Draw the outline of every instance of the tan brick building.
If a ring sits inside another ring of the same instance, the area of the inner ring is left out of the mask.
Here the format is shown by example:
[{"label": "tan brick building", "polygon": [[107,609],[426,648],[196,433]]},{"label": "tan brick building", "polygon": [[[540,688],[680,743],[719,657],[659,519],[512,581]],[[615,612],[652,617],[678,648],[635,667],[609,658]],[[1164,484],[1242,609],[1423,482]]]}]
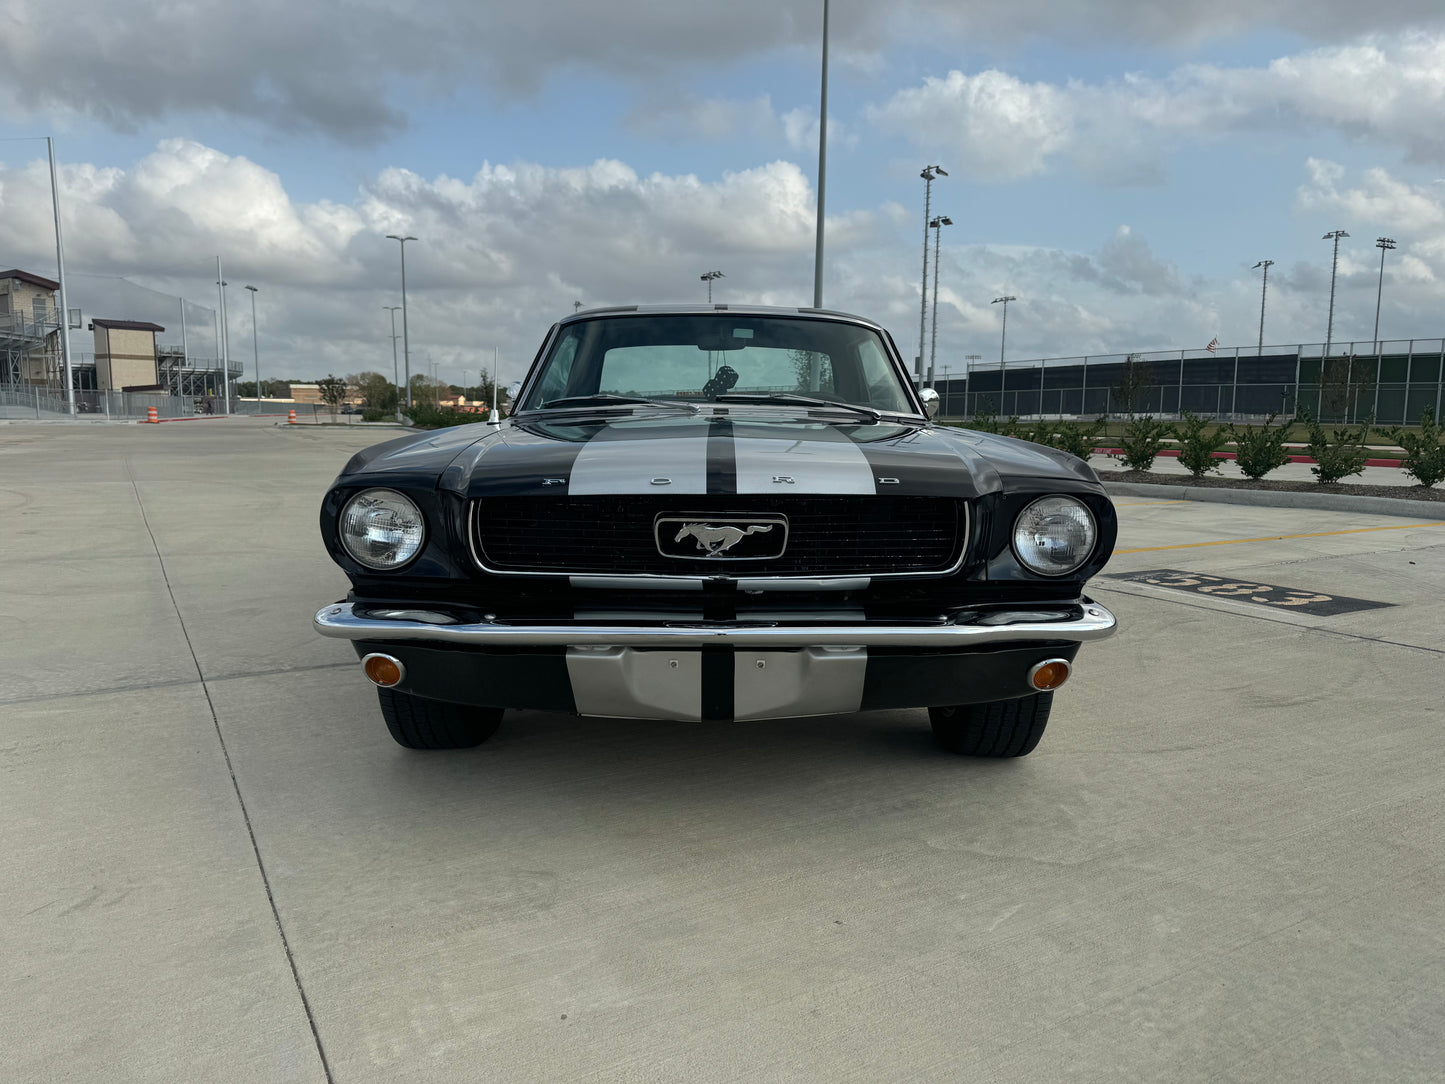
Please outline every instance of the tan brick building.
[{"label": "tan brick building", "polygon": [[59,282],[19,269],[0,271],[0,384],[44,384],[58,369],[60,357],[59,333],[60,327],[55,295],[59,288]]},{"label": "tan brick building", "polygon": [[97,318],[90,323],[95,339],[95,357],[97,386],[99,390],[147,389],[158,386],[158,373],[155,334],[166,330],[162,326],[148,322],[103,319]]}]

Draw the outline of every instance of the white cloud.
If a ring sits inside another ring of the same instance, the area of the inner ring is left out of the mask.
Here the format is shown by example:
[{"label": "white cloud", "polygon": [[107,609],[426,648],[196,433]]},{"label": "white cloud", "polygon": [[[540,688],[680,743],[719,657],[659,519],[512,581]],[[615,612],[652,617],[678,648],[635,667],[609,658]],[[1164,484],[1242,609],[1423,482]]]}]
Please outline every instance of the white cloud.
[{"label": "white cloud", "polygon": [[[10,4],[0,24],[0,96],[37,115],[71,111],[123,130],[178,115],[242,118],[274,131],[319,132],[346,142],[375,142],[407,124],[404,101],[485,95],[513,99],[533,94],[560,73],[578,70],[649,88],[686,86],[699,68],[720,70],[744,60],[816,58],[821,19],[817,0],[734,0],[729,4],[662,4],[652,0],[533,0],[524,4],[480,4],[463,0],[432,0],[428,3],[256,0],[243,6],[218,0],[191,0],[184,4],[119,4],[111,0],[53,0],[45,5]],[[1439,23],[1438,0],[1179,0],[1016,0],[1006,5],[950,0],[905,0],[885,5],[842,0],[833,6],[831,28],[835,57],[858,71],[877,70],[881,55],[924,39],[940,47],[1012,46],[1039,39],[1069,42],[1186,45],[1252,31],[1281,30],[1314,41],[1337,41],[1348,35]],[[1317,83],[1312,94],[1330,111],[1354,106],[1350,93]],[[1361,78],[1374,71],[1388,82],[1393,74],[1366,57],[1360,60]]]},{"label": "white cloud", "polygon": [[[204,305],[214,304],[214,257],[221,254],[231,286],[232,345],[238,357],[248,355],[251,315],[239,285],[258,285],[259,344],[266,373],[306,376],[390,368],[389,321],[382,307],[399,302],[398,247],[384,235],[404,231],[420,238],[406,249],[414,368],[436,360],[442,375],[458,382],[501,350],[504,374],[517,375],[550,323],[579,300],[586,305],[702,299],[701,271],[722,269],[718,300],[788,305],[811,302],[815,196],[801,167],[779,160],[707,181],[691,175],[643,174],[612,158],[560,170],[524,162],[487,165],[468,180],[389,169],[369,180],[349,204],[293,201],[277,176],[252,160],[174,139],[126,169],[83,164],[64,167],[61,180],[73,305],[99,316],[152,318],[176,331],[172,298],[112,288],[94,275],[121,275]],[[1009,292],[1009,357],[1022,358],[1201,345],[1217,334],[1225,344],[1253,342],[1258,309],[1258,273],[1243,268],[1227,282],[1188,278],[1126,224],[1100,233],[1092,252],[1021,246],[943,244],[939,283],[939,363],[958,371],[965,353],[997,358],[999,311],[988,299]],[[1299,207],[1325,224],[1360,231],[1343,249],[1336,326],[1341,340],[1369,335],[1379,254],[1369,244],[1369,230],[1395,233],[1401,244],[1387,266],[1383,329],[1436,328],[1445,300],[1445,186],[1412,187],[1378,170],[1353,179],[1331,162],[1313,161]],[[914,214],[892,203],[830,215],[825,302],[883,320],[907,357],[918,348],[918,254]],[[45,163],[0,165],[0,247],[9,261],[47,274],[54,262]],[[1272,274],[1269,339],[1288,342],[1321,338],[1329,253],[1323,244],[1316,260]],[[191,346],[199,354],[209,350],[208,317],[192,312]]]},{"label": "white cloud", "polygon": [[1240,131],[1328,130],[1401,148],[1416,161],[1445,161],[1445,127],[1438,122],[1445,109],[1445,33],[1413,31],[1282,57],[1261,68],[1182,67],[1161,80],[1132,75],[1106,84],[1024,82],[992,69],[970,76],[958,70],[899,92],[869,115],[876,124],[903,129],[919,146],[938,148],[979,178],[1002,180],[1041,172],[1064,160],[1111,184],[1159,180],[1163,154],[1181,142],[1214,138]]},{"label": "white cloud", "polygon": [[[128,170],[66,165],[61,181],[68,268],[76,274],[74,304],[95,311],[86,291],[120,302],[131,295],[104,293],[90,275],[122,275],[211,304],[214,257],[222,255],[228,280],[261,286],[261,346],[291,359],[284,368],[306,375],[379,366],[378,350],[389,356],[381,306],[394,303],[399,287],[397,244],[384,235],[404,231],[420,239],[406,247],[413,361],[426,349],[445,365],[476,366],[496,343],[515,365],[530,353],[549,323],[579,300],[589,304],[700,299],[699,272],[716,267],[727,273],[722,293],[735,299],[805,305],[810,300],[815,194],[800,167],[780,160],[705,182],[692,175],[639,174],[623,162],[608,159],[560,170],[527,163],[487,165],[469,180],[389,169],[369,181],[351,204],[295,202],[275,174],[250,161],[189,141],[169,140]],[[22,266],[53,267],[48,178],[43,162],[0,168],[0,247]],[[846,212],[830,216],[830,240],[847,251],[877,244],[881,236],[874,214]],[[159,307],[137,315],[165,323],[174,304],[133,296],[134,303]],[[233,334],[248,337],[249,316],[232,297]]]},{"label": "white cloud", "polygon": [[871,112],[876,124],[905,129],[921,146],[947,147],[959,167],[985,179],[1002,180],[1042,172],[1049,158],[1067,146],[1074,132],[1073,110],[1066,91],[1048,84],[1024,83],[1012,76],[992,69],[971,77],[955,70],[943,78],[928,78],[921,87],[900,91],[882,108]]}]

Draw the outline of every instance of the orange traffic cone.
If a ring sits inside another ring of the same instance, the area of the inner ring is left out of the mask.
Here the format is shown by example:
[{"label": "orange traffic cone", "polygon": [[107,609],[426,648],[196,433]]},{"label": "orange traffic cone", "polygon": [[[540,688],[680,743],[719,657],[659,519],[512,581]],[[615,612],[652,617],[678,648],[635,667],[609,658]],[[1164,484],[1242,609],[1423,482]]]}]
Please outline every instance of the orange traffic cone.
[{"label": "orange traffic cone", "polygon": [[146,422],[149,423],[159,424],[158,409],[153,406],[147,408],[147,417]]},{"label": "orange traffic cone", "polygon": [[292,409],[288,413],[288,424],[294,425],[297,424],[296,410]]}]

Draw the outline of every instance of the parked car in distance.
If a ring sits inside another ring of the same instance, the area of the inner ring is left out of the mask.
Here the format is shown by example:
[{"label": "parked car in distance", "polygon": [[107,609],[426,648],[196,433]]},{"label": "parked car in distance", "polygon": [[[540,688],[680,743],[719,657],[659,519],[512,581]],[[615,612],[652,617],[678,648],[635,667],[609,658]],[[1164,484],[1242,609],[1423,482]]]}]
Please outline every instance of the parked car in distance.
[{"label": "parked car in distance", "polygon": [[552,326],[506,420],[411,434],[364,450],[349,460],[323,499],[319,525],[329,553],[352,581],[348,597],[317,612],[316,631],[352,641],[394,740],[412,749],[460,748],[486,741],[508,709],[536,709],[605,717],[727,721],[762,720],[887,708],[927,708],[938,743],[953,752],[990,757],[1024,756],[1036,747],[1082,643],[1112,634],[1116,619],[1083,590],[1113,552],[1115,509],[1089,466],[1071,455],[1014,439],[933,424],[937,394],[913,386],[890,335],[868,319],[824,310],[727,307],[630,306],[577,312]]}]

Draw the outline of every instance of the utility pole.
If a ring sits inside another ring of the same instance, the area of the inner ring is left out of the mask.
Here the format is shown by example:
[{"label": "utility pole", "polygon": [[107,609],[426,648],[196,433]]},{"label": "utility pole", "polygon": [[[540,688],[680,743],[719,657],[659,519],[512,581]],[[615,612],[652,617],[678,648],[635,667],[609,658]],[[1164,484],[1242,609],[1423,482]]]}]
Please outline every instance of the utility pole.
[{"label": "utility pole", "polygon": [[220,356],[223,396],[223,412],[228,415],[231,413],[229,392],[229,362],[227,316],[225,298],[225,287],[227,283],[223,276],[221,259],[218,255],[217,260],[217,282],[219,298],[219,310],[217,314],[217,348]]},{"label": "utility pole", "polygon": [[409,326],[408,322],[405,261],[405,242],[414,241],[418,238],[408,235],[387,235],[387,238],[399,241],[400,245],[401,286],[402,298],[403,328],[403,355],[405,364],[406,384],[406,399],[408,408],[412,406],[412,397],[410,363],[409,356]]},{"label": "utility pole", "polygon": [[256,377],[257,412],[260,413],[260,405],[263,394],[259,369],[258,332],[256,322],[256,311],[255,307],[258,288],[248,284],[244,288],[250,292],[253,321],[253,359]]},{"label": "utility pole", "polygon": [[1386,237],[1378,237],[1375,244],[1381,251],[1381,257],[1379,279],[1379,283],[1377,287],[1377,306],[1375,320],[1374,335],[1375,351],[1377,358],[1380,352],[1379,331],[1379,322],[1382,292],[1385,252],[1396,247],[1396,240]]},{"label": "utility pole", "polygon": [[1263,268],[1261,299],[1261,312],[1259,324],[1259,334],[1257,352],[1257,356],[1262,356],[1263,335],[1265,316],[1265,304],[1267,292],[1267,284],[1268,268],[1273,265],[1274,260],[1261,260],[1253,268]]},{"label": "utility pole", "polygon": [[824,0],[822,46],[818,183],[813,304],[813,308],[821,308],[823,303],[823,277],[826,171],[827,103],[828,73],[829,0]]},{"label": "utility pole", "polygon": [[935,231],[934,272],[933,295],[932,336],[928,374],[928,381],[930,385],[934,383],[936,354],[937,327],[938,283],[940,261],[939,256],[942,226],[953,225],[951,218],[944,216],[937,216],[929,224]]},{"label": "utility pole", "polygon": [[52,191],[57,257],[57,274],[59,285],[59,327],[67,407],[68,413],[73,417],[77,414],[73,383],[71,346],[70,342],[68,298],[63,257],[63,245],[61,221],[58,199],[58,183],[53,144],[53,139],[46,137]]},{"label": "utility pole", "polygon": [[1324,353],[1322,360],[1322,366],[1327,364],[1332,343],[1332,328],[1338,258],[1339,239],[1351,236],[1344,230],[1336,230],[1323,235],[1322,239],[1333,240],[1333,253],[1327,331]]},{"label": "utility pole", "polygon": [[949,175],[942,167],[937,165],[928,165],[921,171],[920,177],[925,180],[925,205],[923,239],[923,262],[921,288],[920,319],[920,329],[918,341],[918,350],[915,362],[915,384],[921,385],[923,376],[923,345],[926,328],[928,275],[928,233],[931,216],[931,183],[935,177]]},{"label": "utility pole", "polygon": [[395,329],[395,314],[402,307],[398,306],[383,306],[384,310],[389,311],[391,318],[391,342],[393,350],[394,374],[394,385],[397,395],[395,407],[395,418],[399,423],[402,417],[401,410],[401,403],[402,389],[399,383],[399,375],[397,351],[397,340],[398,336]]},{"label": "utility pole", "polygon": [[1000,367],[1001,381],[1004,371],[1006,336],[1007,308],[1009,302],[1017,300],[1015,295],[995,297],[990,304],[1003,303],[1003,308],[1000,356]]}]

